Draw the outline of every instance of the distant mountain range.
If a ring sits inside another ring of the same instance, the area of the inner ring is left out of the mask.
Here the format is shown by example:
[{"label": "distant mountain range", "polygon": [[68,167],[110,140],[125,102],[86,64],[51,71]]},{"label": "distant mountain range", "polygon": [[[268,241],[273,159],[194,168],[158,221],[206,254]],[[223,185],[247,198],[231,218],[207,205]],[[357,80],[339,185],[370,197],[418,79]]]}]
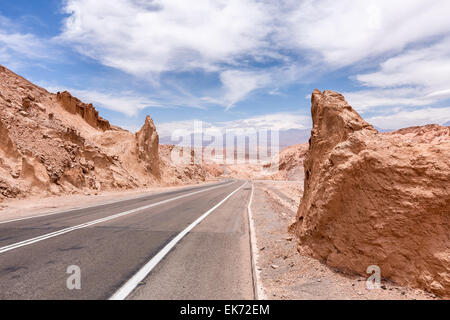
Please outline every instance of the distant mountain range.
[{"label": "distant mountain range", "polygon": [[[282,131],[279,132],[279,143],[280,149],[284,149],[288,147],[293,145],[306,143],[309,141],[311,130],[309,129],[301,130],[293,129]],[[170,136],[161,136],[160,139],[160,144],[169,144],[167,145],[173,144],[177,145],[181,142],[172,140]],[[186,141],[194,140],[194,134],[190,134],[190,138],[184,139],[183,145],[186,145]],[[203,141],[203,148],[211,144],[213,145],[215,144],[207,141]]]},{"label": "distant mountain range", "polygon": [[375,126],[373,127],[381,133],[392,132],[396,130],[392,129],[385,129]]},{"label": "distant mountain range", "polygon": [[[300,144],[308,143],[311,133],[311,129],[302,129],[304,130],[296,129],[292,129],[279,132],[279,141],[280,151],[290,146]],[[159,143],[168,145],[173,144],[177,145],[180,141],[174,141],[168,136],[162,136]],[[396,131],[393,129],[385,129],[378,127],[374,127],[381,133]],[[211,143],[207,141],[203,141],[203,148],[211,144]],[[450,126],[450,121],[442,125],[446,126]],[[194,138],[194,134],[190,134],[191,142]],[[184,142],[183,145],[187,145]]]},{"label": "distant mountain range", "polygon": [[299,144],[303,144],[308,142],[310,138],[311,134],[311,129],[297,130],[299,129],[291,129],[284,131],[280,131],[280,148],[283,149],[293,145]]}]

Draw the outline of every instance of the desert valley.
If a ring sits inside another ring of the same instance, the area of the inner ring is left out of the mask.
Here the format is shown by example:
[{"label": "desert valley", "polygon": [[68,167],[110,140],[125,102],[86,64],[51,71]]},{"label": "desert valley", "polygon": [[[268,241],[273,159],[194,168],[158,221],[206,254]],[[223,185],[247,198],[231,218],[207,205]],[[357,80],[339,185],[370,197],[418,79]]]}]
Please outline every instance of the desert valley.
[{"label": "desert valley", "polygon": [[[270,163],[256,164],[247,163],[233,164],[216,163],[210,158],[200,164],[194,161],[196,149],[188,149],[190,163],[175,163],[171,156],[178,146],[160,144],[158,130],[150,116],[145,119],[141,129],[134,133],[116,126],[103,118],[89,101],[82,102],[68,92],[51,93],[0,65],[0,219],[12,220],[24,208],[30,208],[30,216],[44,213],[50,202],[53,209],[74,199],[117,198],[159,190],[176,190],[182,186],[207,185],[227,181],[249,181],[256,189],[251,203],[256,239],[254,256],[257,282],[262,296],[275,299],[306,299],[311,298],[334,299],[395,299],[399,298],[432,299],[450,299],[450,127],[433,124],[380,133],[348,104],[343,96],[336,92],[315,90],[311,97],[313,126],[309,143],[290,146],[280,151],[278,167],[275,172],[269,171]],[[364,287],[368,266],[378,266],[381,271],[383,288],[372,292]]]}]

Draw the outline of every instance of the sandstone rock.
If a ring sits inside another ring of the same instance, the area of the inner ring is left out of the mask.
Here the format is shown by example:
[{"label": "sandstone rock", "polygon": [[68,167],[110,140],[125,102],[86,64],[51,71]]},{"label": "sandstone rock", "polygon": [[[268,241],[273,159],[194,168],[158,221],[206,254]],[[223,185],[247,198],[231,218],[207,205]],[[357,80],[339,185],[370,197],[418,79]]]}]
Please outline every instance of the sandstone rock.
[{"label": "sandstone rock", "polygon": [[[296,181],[303,181],[304,177],[304,167],[303,162],[307,152],[309,148],[309,144],[300,144],[291,146],[281,151],[278,156],[278,169],[276,173],[271,176],[271,179],[277,180]],[[268,164],[263,167],[269,169],[272,164]]]},{"label": "sandstone rock", "polygon": [[3,153],[3,157],[9,157],[16,158],[20,157],[20,155],[14,143],[11,139],[9,134],[8,127],[4,124],[2,120],[0,118],[0,135],[1,139],[0,144],[0,157],[1,157]]},{"label": "sandstone rock", "polygon": [[31,187],[35,187],[39,189],[44,189],[49,187],[50,183],[50,178],[45,167],[37,160],[33,158],[24,157],[22,160],[22,167],[21,174],[20,178],[30,183]]},{"label": "sandstone rock", "polygon": [[0,199],[3,198],[17,198],[20,194],[20,189],[19,189],[11,184],[10,182],[1,178],[0,179]]},{"label": "sandstone rock", "polygon": [[136,133],[136,140],[139,157],[145,164],[147,169],[156,177],[160,177],[160,170],[159,147],[159,137],[152,119],[148,116],[147,116],[144,124],[140,131]]},{"label": "sandstone rock", "polygon": [[32,106],[32,101],[34,100],[32,100],[28,97],[27,97],[22,100],[22,108],[25,110],[29,110]]},{"label": "sandstone rock", "polygon": [[305,162],[305,176],[304,194],[298,213],[296,224],[291,228],[300,238],[300,250],[326,262],[330,266],[367,276],[366,269],[373,264],[381,268],[382,277],[390,279],[400,284],[425,289],[445,297],[450,296],[450,128],[436,125],[404,129],[390,134],[380,134],[348,105],[343,96],[331,91],[321,92],[317,90],[312,95],[313,127],[309,150]]},{"label": "sandstone rock", "polygon": [[14,198],[19,196],[21,192],[19,188],[16,187],[16,182],[11,180],[12,179],[16,180],[20,174],[20,166],[17,164],[21,156],[16,146],[12,140],[9,133],[8,126],[0,119],[0,190],[0,202],[2,198]]},{"label": "sandstone rock", "polygon": [[98,115],[98,111],[94,108],[92,104],[86,104],[82,102],[78,99],[72,96],[69,92],[66,91],[61,93],[59,91],[57,94],[57,99],[65,110],[73,114],[77,114],[81,116],[85,121],[93,127],[100,130],[104,131],[112,129],[109,122]]},{"label": "sandstone rock", "polygon": [[81,167],[74,167],[67,170],[65,171],[62,180],[68,182],[75,187],[79,189],[82,189],[86,184],[86,180],[83,171]]},{"label": "sandstone rock", "polygon": [[[0,202],[6,198],[69,194],[110,190],[116,188],[123,188],[127,189],[146,186],[185,184],[203,181],[211,177],[202,165],[197,166],[186,164],[179,165],[172,162],[169,155],[161,161],[160,152],[166,155],[164,146],[159,146],[158,136],[153,123],[149,117],[138,135],[111,125],[105,120],[99,117],[93,106],[84,103],[65,92],[54,95],[1,66],[0,71],[0,155]],[[188,174],[181,174],[178,180],[175,175],[174,168],[179,168],[181,172],[187,170]]]}]

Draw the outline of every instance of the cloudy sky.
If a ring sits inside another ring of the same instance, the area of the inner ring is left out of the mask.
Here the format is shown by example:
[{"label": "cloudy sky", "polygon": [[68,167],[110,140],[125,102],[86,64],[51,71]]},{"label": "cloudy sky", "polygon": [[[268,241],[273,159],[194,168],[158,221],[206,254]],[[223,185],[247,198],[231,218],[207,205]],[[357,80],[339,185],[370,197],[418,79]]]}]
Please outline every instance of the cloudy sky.
[{"label": "cloudy sky", "polygon": [[67,90],[87,102],[94,102],[101,114],[113,123],[133,130],[141,125],[146,114],[152,115],[163,137],[175,129],[190,127],[195,119],[220,127],[272,127],[284,129],[305,129],[311,127],[309,96],[314,88],[338,90],[369,121],[380,128],[389,129],[432,123],[444,124],[450,121],[450,1],[446,0],[294,0],[116,0],[112,1],[102,0],[0,0],[0,63],[52,91]]}]

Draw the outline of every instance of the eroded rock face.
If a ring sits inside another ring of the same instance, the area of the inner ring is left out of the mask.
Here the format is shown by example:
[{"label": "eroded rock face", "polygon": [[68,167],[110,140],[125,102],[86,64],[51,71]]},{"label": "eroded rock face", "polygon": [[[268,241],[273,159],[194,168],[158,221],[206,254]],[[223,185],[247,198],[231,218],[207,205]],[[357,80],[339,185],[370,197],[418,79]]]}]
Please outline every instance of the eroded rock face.
[{"label": "eroded rock face", "polygon": [[[94,108],[65,93],[54,95],[22,78],[5,68],[0,69],[0,200],[26,197],[34,195],[46,196],[58,194],[87,193],[113,189],[126,189],[143,186],[146,181],[151,181],[153,177],[139,176],[139,172],[124,169],[124,164],[116,159],[118,154],[125,154],[127,150],[104,148],[100,142],[105,134],[112,131],[108,122],[99,118]],[[125,136],[129,137],[130,143],[134,148],[135,134],[123,131]],[[137,155],[130,154],[129,162],[138,165]],[[114,143],[120,146],[122,141],[114,138]],[[136,175],[140,180],[136,181]]]},{"label": "eroded rock face", "polygon": [[15,145],[9,136],[9,132],[6,124],[5,124],[0,117],[0,198],[9,198],[18,196],[20,192],[19,188],[17,188],[14,178],[18,178],[20,174],[20,169],[18,164],[20,156]]},{"label": "eroded rock face", "polygon": [[78,99],[72,96],[69,92],[66,91],[61,93],[59,91],[57,94],[57,100],[60,102],[64,109],[73,114],[77,114],[81,116],[85,121],[93,127],[105,131],[111,129],[110,123],[106,120],[100,117],[97,110],[93,106],[92,104],[86,104],[82,102]]},{"label": "eroded rock face", "polygon": [[146,169],[150,172],[156,177],[160,177],[160,169],[159,146],[159,137],[152,119],[148,116],[147,116],[144,124],[140,131],[136,133],[136,139],[139,157],[145,164]]},{"label": "eroded rock face", "polygon": [[[279,169],[277,173],[270,178],[275,180],[298,181],[304,181],[304,165],[303,165],[306,154],[308,152],[309,144],[300,144],[291,146],[281,151],[279,155]],[[269,163],[266,167],[270,167]]]},{"label": "eroded rock face", "polygon": [[141,131],[135,134],[115,126],[110,126],[109,122],[100,118],[93,106],[84,103],[65,92],[55,95],[37,86],[9,70],[0,66],[0,202],[7,199],[34,196],[47,196],[80,193],[91,194],[111,190],[141,188],[155,186],[194,183],[210,179],[211,175],[202,167],[188,164],[175,165],[168,156],[160,162],[158,135],[152,120],[148,118]]},{"label": "eroded rock face", "polygon": [[330,266],[364,275],[369,266],[376,265],[381,268],[382,277],[390,279],[399,284],[422,288],[445,297],[450,297],[450,128],[433,125],[423,127],[409,128],[386,134],[380,134],[349,106],[342,95],[331,91],[321,92],[317,90],[312,94],[312,113],[314,125],[308,153],[305,162],[305,192],[298,212],[297,223],[291,228],[300,238],[300,250],[326,262]]},{"label": "eroded rock face", "polygon": [[9,132],[6,124],[0,119],[0,138],[1,136],[0,145],[0,153],[2,158],[17,158],[19,157],[19,153],[15,145],[11,139],[9,135]]}]

